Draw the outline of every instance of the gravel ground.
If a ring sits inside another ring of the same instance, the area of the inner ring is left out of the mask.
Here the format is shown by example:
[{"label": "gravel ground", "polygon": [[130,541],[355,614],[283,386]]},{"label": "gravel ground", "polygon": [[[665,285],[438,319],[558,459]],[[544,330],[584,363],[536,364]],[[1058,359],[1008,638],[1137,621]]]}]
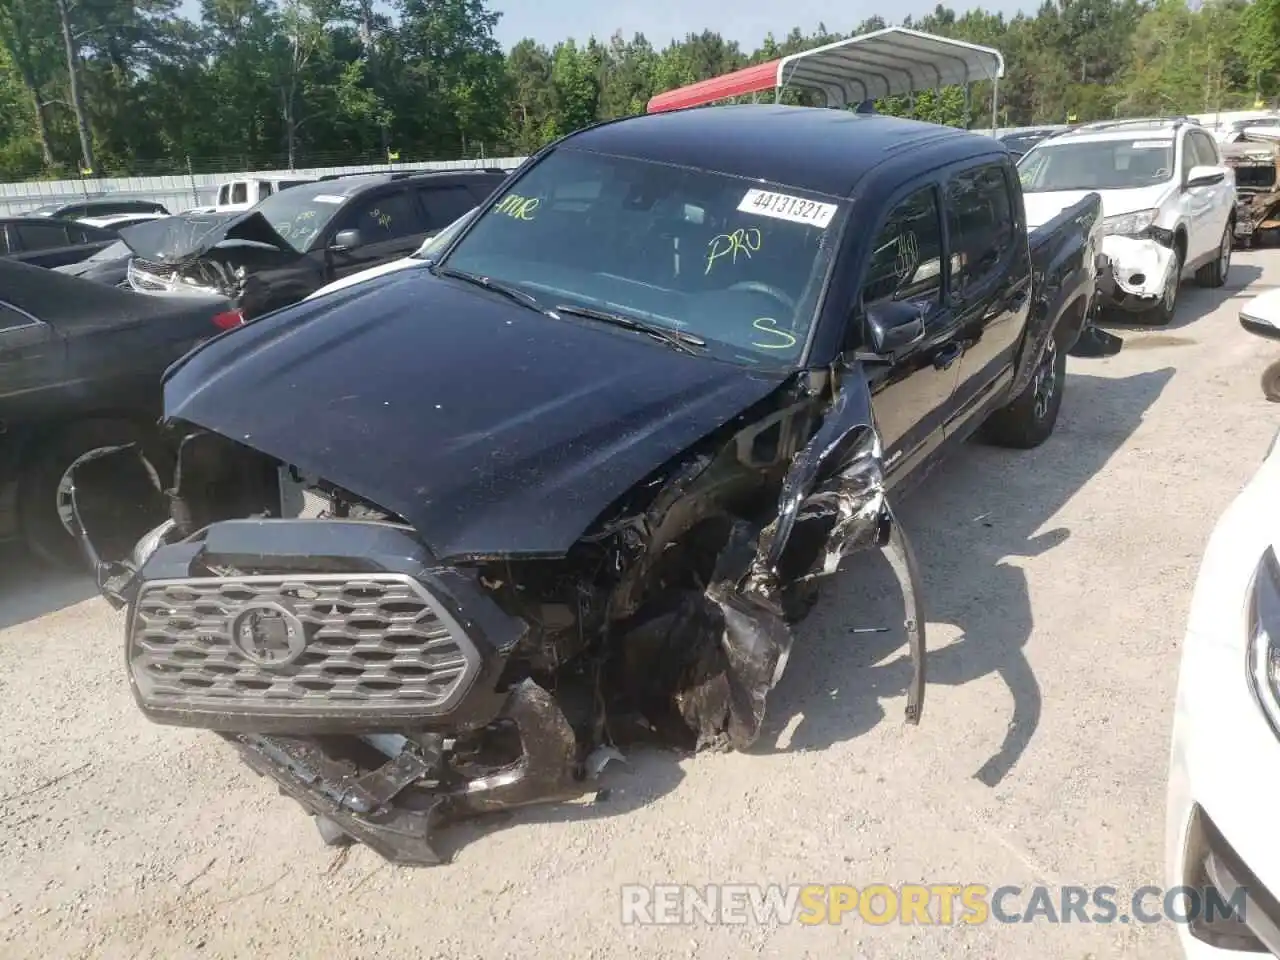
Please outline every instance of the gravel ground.
[{"label": "gravel ground", "polygon": [[213,734],[149,725],[132,705],[121,663],[121,620],[81,581],[51,580],[11,556],[0,569],[0,821],[0,939],[5,957],[189,957],[406,956],[451,958],[760,957],[1171,957],[1177,952],[1170,924],[871,926],[853,917],[838,925],[622,926],[619,888],[623,883],[870,883],[1109,884],[1124,892],[1163,881],[1160,860],[1168,731],[1184,617],[1202,546],[1218,514],[1254,470],[1278,421],[1256,381],[1274,351],[1237,327],[1240,296],[1280,281],[1280,254],[1239,253],[1227,289],[1186,288],[1174,324],[1162,330],[1121,330],[1127,347],[1108,361],[1071,360],[1062,419],[1049,443],[1026,454],[971,445],[930,476],[899,508],[920,552],[929,625],[929,688],[921,727],[901,723],[908,666],[898,633],[853,633],[900,618],[889,574],[878,559],[856,562],[834,582],[800,633],[788,673],[772,697],[767,731],[752,753],[680,758],[662,751],[640,752],[607,772],[608,800],[531,810],[453,829],[445,838],[453,863],[432,869],[391,868],[365,848],[326,849],[300,809],[242,766]]}]

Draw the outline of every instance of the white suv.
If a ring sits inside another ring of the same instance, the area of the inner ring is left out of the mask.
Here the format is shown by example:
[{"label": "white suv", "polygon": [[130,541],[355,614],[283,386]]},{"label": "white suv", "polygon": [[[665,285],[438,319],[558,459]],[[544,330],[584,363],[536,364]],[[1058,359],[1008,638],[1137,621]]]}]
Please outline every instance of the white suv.
[{"label": "white suv", "polygon": [[1019,161],[1029,227],[1041,225],[1091,191],[1101,195],[1104,220],[1103,252],[1111,262],[1114,290],[1104,290],[1106,303],[1141,314],[1154,323],[1167,323],[1173,316],[1180,280],[1190,272],[1205,286],[1222,286],[1230,265],[1235,198],[1234,172],[1223,164],[1216,141],[1207,130],[1190,120],[1129,120],[1089,124],[1037,144]]}]

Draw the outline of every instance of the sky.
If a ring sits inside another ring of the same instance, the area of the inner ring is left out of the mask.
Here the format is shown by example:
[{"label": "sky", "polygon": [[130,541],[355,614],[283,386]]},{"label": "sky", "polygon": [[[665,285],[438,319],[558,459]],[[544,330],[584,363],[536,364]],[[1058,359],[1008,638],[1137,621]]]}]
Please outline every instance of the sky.
[{"label": "sky", "polygon": [[[876,0],[732,0],[712,3],[707,0],[487,0],[489,9],[503,14],[495,33],[504,50],[527,36],[549,46],[568,37],[583,42],[593,34],[603,41],[620,29],[626,39],[641,31],[654,46],[661,48],[672,40],[708,29],[717,31],[730,40],[736,40],[748,52],[754,50],[771,30],[779,40],[795,26],[812,33],[821,22],[832,32],[848,32],[868,17],[878,14],[894,24],[909,14],[918,17],[933,11],[937,0],[902,0],[890,6]],[[1034,9],[1038,3],[1015,0],[951,0],[947,4],[959,13],[976,6],[1011,16],[1023,7]],[[183,0],[180,9],[186,17],[199,18],[199,0]]]},{"label": "sky", "polygon": [[[906,0],[890,6],[876,0],[851,0],[833,3],[829,0],[733,0],[713,3],[706,0],[490,0],[489,8],[503,14],[494,34],[505,49],[527,36],[549,45],[568,37],[581,41],[592,35],[605,40],[619,29],[627,39],[641,31],[656,48],[690,33],[710,29],[740,43],[748,51],[755,49],[771,30],[779,40],[795,26],[810,33],[822,22],[833,32],[847,32],[868,17],[878,14],[891,24],[910,14],[917,17],[933,11],[937,0]],[[981,3],[952,0],[948,5],[960,12],[979,5],[992,12],[1016,13],[1020,7],[1037,5],[1010,0],[991,0]]]}]

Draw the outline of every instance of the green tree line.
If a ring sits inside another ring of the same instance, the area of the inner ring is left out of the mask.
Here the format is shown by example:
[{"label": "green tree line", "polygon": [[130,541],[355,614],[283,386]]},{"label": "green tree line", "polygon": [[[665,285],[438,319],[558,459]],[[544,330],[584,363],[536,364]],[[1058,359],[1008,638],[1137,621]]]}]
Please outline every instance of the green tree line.
[{"label": "green tree line", "polygon": [[[545,45],[525,39],[505,53],[493,36],[500,14],[482,0],[201,0],[196,20],[179,16],[179,0],[0,0],[0,180],[76,175],[97,176],[307,166],[342,162],[520,155],[594,120],[641,112],[652,94],[886,25],[878,16],[840,33],[826,29],[767,36],[753,52],[709,29],[658,49],[641,35]],[[997,47],[1007,59],[997,115],[1001,126],[1249,107],[1280,94],[1280,0],[1209,0],[1192,11],[1183,0],[1046,0],[1035,14],[1008,18],[976,8],[960,13],[939,4],[931,14],[902,25]],[[989,126],[992,90],[985,82],[965,93],[953,88],[880,104],[882,110],[955,125]]]}]

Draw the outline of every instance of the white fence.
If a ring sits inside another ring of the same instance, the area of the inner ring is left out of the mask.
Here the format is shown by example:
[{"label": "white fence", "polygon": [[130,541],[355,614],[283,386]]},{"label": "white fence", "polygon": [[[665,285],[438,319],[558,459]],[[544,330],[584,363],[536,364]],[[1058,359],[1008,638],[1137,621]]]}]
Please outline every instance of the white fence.
[{"label": "white fence", "polygon": [[194,207],[213,205],[219,184],[239,179],[311,176],[432,169],[516,168],[525,158],[474,160],[384,164],[234,173],[118,178],[91,180],[38,181],[0,184],[0,215],[17,215],[44,205],[73,202],[77,200],[111,198],[157,201],[174,213]]}]

